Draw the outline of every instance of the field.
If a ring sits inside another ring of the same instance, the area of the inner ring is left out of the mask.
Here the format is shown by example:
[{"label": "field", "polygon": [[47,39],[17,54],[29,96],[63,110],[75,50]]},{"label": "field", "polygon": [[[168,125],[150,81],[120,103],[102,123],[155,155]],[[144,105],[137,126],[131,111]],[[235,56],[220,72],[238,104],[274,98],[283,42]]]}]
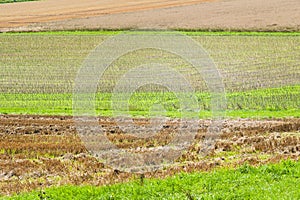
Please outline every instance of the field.
[{"label": "field", "polygon": [[115,29],[119,30],[129,29],[134,30],[138,29],[181,30],[196,30],[263,31],[287,31],[291,32],[300,30],[300,8],[298,0],[253,0],[249,1],[237,0],[166,0],[162,1],[150,0],[143,0],[135,1],[121,0],[117,1],[73,0],[71,5],[68,0],[44,0],[38,1],[21,3],[24,7],[14,3],[0,5],[0,32],[15,31],[15,32],[24,31],[75,30],[92,30]]},{"label": "field", "polygon": [[[1,195],[10,195],[22,192],[37,190],[29,198],[47,198],[47,194],[58,198],[56,193],[78,190],[75,186],[49,189],[43,194],[43,188],[67,185],[90,185],[97,186],[130,181],[128,184],[97,188],[86,186],[79,190],[85,197],[101,194],[104,198],[110,195],[124,194],[131,190],[137,192],[128,198],[145,196],[150,186],[164,184],[170,193],[173,189],[178,197],[207,198],[216,198],[221,195],[217,190],[217,179],[232,188],[232,184],[242,184],[240,192],[236,191],[236,198],[255,195],[245,185],[245,177],[249,177],[254,184],[261,172],[269,171],[260,180],[274,186],[265,185],[268,198],[285,194],[276,189],[288,183],[292,186],[288,187],[291,198],[298,198],[295,187],[299,182],[300,124],[300,65],[300,33],[212,32],[182,32],[190,37],[203,47],[214,61],[222,76],[226,92],[226,105],[220,114],[223,118],[221,134],[217,139],[213,150],[206,156],[201,156],[202,145],[213,116],[211,108],[211,95],[207,86],[201,75],[196,73],[189,63],[168,52],[152,49],[140,50],[127,54],[113,62],[104,73],[95,96],[95,106],[97,119],[110,141],[120,148],[141,152],[147,148],[163,146],[169,143],[179,126],[177,118],[181,117],[181,106],[176,98],[175,93],[156,85],[149,85],[141,88],[131,96],[129,103],[129,111],[137,124],[142,125],[149,123],[148,119],[151,115],[151,106],[156,103],[161,103],[166,111],[167,120],[162,130],[155,136],[143,139],[124,133],[115,122],[111,98],[114,86],[123,74],[146,60],[169,64],[186,77],[195,89],[195,95],[200,109],[197,134],[191,147],[185,152],[171,165],[162,169],[142,174],[118,171],[106,165],[90,155],[77,134],[72,108],[74,81],[80,67],[90,52],[106,39],[120,33],[111,31],[81,32],[73,32],[8,33],[0,35],[1,48],[0,53],[0,80],[1,84],[0,99],[0,181]],[[196,182],[199,176],[208,181],[214,181],[213,186],[201,185],[202,190],[184,184]],[[277,165],[267,165],[257,169],[249,166],[276,163],[288,159],[296,161],[287,161]],[[154,187],[159,198],[169,193],[160,193],[161,187]],[[185,182],[178,181],[182,172],[188,173],[182,175]],[[160,180],[153,179],[173,176],[177,177]],[[199,171],[216,171],[212,173],[199,173]],[[228,198],[235,197],[228,193]],[[232,168],[239,168],[236,172]],[[235,183],[235,177],[239,177]],[[227,178],[232,181],[226,182]]]},{"label": "field", "polygon": [[[275,34],[271,35],[264,34],[250,35],[226,35],[198,33],[190,36],[206,49],[218,68],[223,79],[227,99],[225,111],[228,117],[277,117],[299,116],[299,50],[300,38],[297,33],[279,35]],[[88,53],[103,41],[115,33],[100,32],[78,33],[69,35],[62,32],[55,34],[5,34],[0,37],[2,46],[0,59],[2,82],[0,101],[0,108],[2,113],[29,114],[72,115],[72,96],[75,78],[77,73]],[[145,60],[154,61],[161,55],[165,58],[159,62],[175,65],[177,70],[188,78],[196,90],[195,95],[199,104],[200,114],[209,116],[210,104],[210,94],[202,77],[194,71],[185,61],[178,59],[173,55],[160,51],[150,50],[144,51],[140,50],[117,60],[103,75],[96,97],[96,109],[98,113],[102,112],[106,116],[110,116],[111,107],[110,102],[112,90],[117,81],[124,73],[121,68],[123,63],[128,63],[125,70],[129,70],[136,64],[141,63]],[[141,91],[131,97],[132,111],[143,116],[153,102],[161,101],[165,102],[164,107],[170,111],[168,115],[173,115],[180,105],[176,105],[176,100],[174,95],[161,87],[159,96]],[[131,64],[131,56],[137,59]],[[21,70],[23,74],[15,74]],[[143,101],[138,102],[142,97]],[[38,110],[34,109],[38,106]]]},{"label": "field", "polygon": [[[0,199],[203,199],[299,199],[300,148],[300,0],[253,0],[249,1],[233,0],[166,0],[162,1],[146,0],[135,1],[121,0],[117,1],[73,0],[44,0],[40,1],[10,0],[0,1]],[[136,44],[147,48],[136,48]],[[103,63],[109,64],[105,70]]]}]

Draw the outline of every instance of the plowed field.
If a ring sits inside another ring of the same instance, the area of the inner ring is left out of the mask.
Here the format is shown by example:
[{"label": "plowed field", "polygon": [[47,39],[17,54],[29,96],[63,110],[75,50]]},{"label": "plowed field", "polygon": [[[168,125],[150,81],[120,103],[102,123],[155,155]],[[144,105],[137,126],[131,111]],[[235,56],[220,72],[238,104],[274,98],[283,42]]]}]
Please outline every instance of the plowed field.
[{"label": "plowed field", "polygon": [[65,0],[48,0],[44,1],[25,2],[14,4],[0,4],[0,31],[27,31],[50,30],[118,29],[193,29],[232,30],[256,30],[291,31],[300,30],[300,2],[297,0],[250,0],[252,1],[242,0],[173,0],[157,1],[153,0],[131,1],[126,0],[114,1],[110,1],[106,0],[102,1],[88,0],[84,1],[74,0],[72,2]]}]

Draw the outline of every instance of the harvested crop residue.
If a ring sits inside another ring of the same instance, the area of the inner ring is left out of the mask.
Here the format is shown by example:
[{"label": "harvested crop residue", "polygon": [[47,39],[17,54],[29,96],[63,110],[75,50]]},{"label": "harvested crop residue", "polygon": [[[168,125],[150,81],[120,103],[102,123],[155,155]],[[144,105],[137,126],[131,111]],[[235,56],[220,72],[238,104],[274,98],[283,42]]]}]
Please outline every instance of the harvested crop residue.
[{"label": "harvested crop residue", "polygon": [[[127,181],[138,176],[133,173],[120,172],[106,166],[95,158],[89,155],[86,149],[82,144],[76,132],[73,117],[57,116],[15,115],[0,115],[0,189],[2,194],[12,194],[18,192],[30,191],[39,188],[69,184],[79,185],[84,184],[101,185]],[[289,158],[298,160],[300,153],[300,119],[279,119],[257,120],[241,119],[237,120],[225,120],[223,124],[222,133],[216,142],[214,150],[204,157],[200,156],[202,142],[206,134],[210,120],[199,120],[199,129],[193,145],[189,148],[188,152],[184,154],[170,167],[145,174],[146,177],[164,177],[184,171],[188,172],[210,170],[221,166],[235,167],[247,162],[253,165],[263,164]],[[170,120],[157,135],[142,141],[122,132],[112,118],[100,117],[99,123],[111,141],[121,148],[134,149],[141,152],[144,148],[167,144],[170,139],[170,135],[178,126],[177,120]],[[141,124],[147,123],[148,119],[139,119],[135,122]]]}]

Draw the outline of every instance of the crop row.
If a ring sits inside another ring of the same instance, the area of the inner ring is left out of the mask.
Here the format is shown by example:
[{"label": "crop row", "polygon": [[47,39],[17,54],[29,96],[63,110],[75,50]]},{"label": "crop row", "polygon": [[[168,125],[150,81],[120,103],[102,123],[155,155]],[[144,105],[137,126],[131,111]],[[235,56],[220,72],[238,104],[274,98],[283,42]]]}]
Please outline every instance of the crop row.
[{"label": "crop row", "polygon": [[[69,93],[73,88],[76,75],[84,60],[95,47],[109,37],[105,35],[68,35],[64,36],[50,35],[0,35],[1,46],[0,57],[0,65],[1,69],[0,74],[1,92],[32,93]],[[222,77],[227,91],[242,91],[270,87],[276,87],[299,84],[300,70],[299,64],[300,62],[300,37],[296,36],[284,36],[280,37],[264,36],[193,36],[192,38],[200,44],[208,53],[215,63]],[[175,55],[160,50],[146,49],[132,52],[117,59],[105,72],[99,84],[101,91],[111,91],[114,86],[119,79],[121,77],[132,68],[145,63],[158,63],[167,64],[171,66],[188,79],[197,90],[205,91],[207,89],[201,74],[199,74],[184,60]],[[143,78],[142,74],[139,78]]]},{"label": "crop row", "polygon": [[[0,113],[72,114],[72,95],[75,85],[86,83],[75,83],[78,71],[91,51],[104,41],[110,35],[53,35],[49,34],[35,35],[23,35],[5,34],[0,36],[1,47],[0,52]],[[223,82],[226,95],[226,106],[223,110],[232,111],[279,111],[290,112],[285,116],[295,116],[299,109],[300,81],[300,36],[208,36],[201,35],[191,37],[204,48],[215,63]],[[170,66],[185,78],[195,89],[195,94],[200,110],[207,113],[211,111],[211,101],[207,83],[203,80],[203,76],[185,60],[169,52],[155,49],[141,49],[127,54],[115,60],[105,71],[98,81],[98,88],[95,102],[97,111],[110,115],[112,110],[111,103],[112,92],[120,80],[132,69],[146,63],[159,63],[163,65]],[[161,104],[168,111],[168,115],[178,115],[179,111],[183,109],[175,95],[166,88],[153,85],[146,85],[133,95],[129,102],[130,111],[145,115],[153,104]],[[166,69],[161,68],[161,79],[176,83],[176,78],[167,73]],[[135,78],[142,84],[148,77],[141,73]],[[86,76],[86,81],[93,81],[93,72],[90,76]],[[130,90],[131,85],[124,86],[125,93]]]}]

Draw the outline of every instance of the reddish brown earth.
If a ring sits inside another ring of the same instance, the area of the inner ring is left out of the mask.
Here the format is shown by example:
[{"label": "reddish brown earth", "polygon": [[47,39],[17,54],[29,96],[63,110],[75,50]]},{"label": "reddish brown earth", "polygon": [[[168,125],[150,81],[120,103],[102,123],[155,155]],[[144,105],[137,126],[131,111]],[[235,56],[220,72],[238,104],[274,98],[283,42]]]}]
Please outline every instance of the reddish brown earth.
[{"label": "reddish brown earth", "polygon": [[189,0],[185,1],[179,0],[166,0],[162,1],[154,0],[150,0],[130,1],[126,0],[112,1],[106,0],[102,1],[88,0],[82,1],[76,0],[71,2],[67,0],[49,0],[47,1],[42,1],[26,2],[15,4],[6,4],[0,5],[0,28],[18,27],[39,22],[47,22],[70,19],[78,19],[96,16],[110,15],[118,13],[138,12],[139,11],[181,6],[196,4],[202,2],[211,1],[213,0]]},{"label": "reddish brown earth", "polygon": [[[100,185],[131,180],[138,176],[137,174],[116,171],[105,165],[89,154],[77,135],[72,117],[56,116],[6,115],[0,115],[0,188],[1,194],[11,194],[41,188],[66,184],[74,184],[78,185],[85,184]],[[206,157],[200,156],[201,144],[205,136],[210,121],[204,120],[199,121],[200,126],[194,142],[187,153],[182,155],[176,162],[167,169],[146,173],[146,177],[163,177],[183,171],[187,172],[209,170],[222,166],[235,167],[247,162],[253,165],[275,162],[287,158],[298,160],[300,155],[300,119],[266,120],[253,120],[242,119],[238,120],[226,120],[223,124],[221,137],[217,139],[214,150]],[[135,148],[139,146],[150,147],[168,142],[170,135],[178,125],[175,121],[169,121],[160,134],[150,139],[145,139],[143,142],[121,132],[112,118],[99,118],[99,123],[107,133],[109,139],[121,148]],[[148,122],[140,119],[136,122],[142,124]]]},{"label": "reddish brown earth", "polygon": [[293,31],[300,31],[300,1],[298,0],[225,0],[181,0],[157,1],[153,0],[131,1],[126,0],[116,1],[98,1],[92,0],[82,1],[76,0],[71,3],[66,0],[45,0],[47,1],[27,2],[16,4],[4,4],[0,5],[0,31],[27,31],[50,30],[98,29],[201,29],[252,30]]}]

